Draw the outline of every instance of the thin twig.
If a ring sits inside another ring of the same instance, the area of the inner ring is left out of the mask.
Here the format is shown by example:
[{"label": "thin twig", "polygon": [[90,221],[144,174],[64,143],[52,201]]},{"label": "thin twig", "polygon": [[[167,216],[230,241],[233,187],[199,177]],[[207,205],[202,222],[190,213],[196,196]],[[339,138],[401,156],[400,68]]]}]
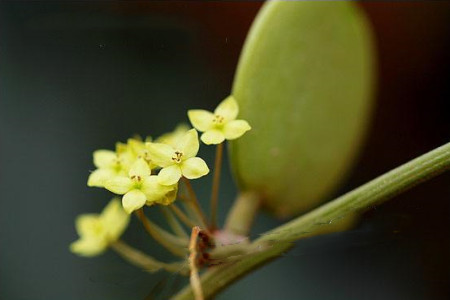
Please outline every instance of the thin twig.
[{"label": "thin twig", "polygon": [[182,177],[183,180],[187,189],[189,196],[189,202],[192,206],[196,213],[199,217],[201,221],[203,227],[206,228],[208,223],[204,213],[203,212],[200,206],[196,195],[194,190],[193,189],[189,179]]},{"label": "thin twig", "polygon": [[135,212],[142,223],[146,231],[159,243],[173,254],[180,257],[185,257],[186,253],[186,249],[182,247],[181,243],[182,239],[180,239],[163,230],[163,229],[154,224],[146,217],[144,213],[143,208],[140,209]]},{"label": "thin twig", "polygon": [[200,280],[198,273],[196,258],[197,258],[197,240],[200,229],[198,226],[193,226],[189,246],[190,256],[189,254],[190,277],[190,281],[194,294],[195,300],[203,300],[204,298]]},{"label": "thin twig", "polygon": [[218,199],[218,195],[220,183],[221,168],[222,164],[223,152],[223,146],[224,142],[217,145],[216,150],[214,173],[212,188],[210,204],[211,214],[211,219],[210,228],[213,232],[217,227],[217,215]]},{"label": "thin twig", "polygon": [[190,228],[191,228],[197,225],[196,224],[190,220],[188,216],[178,207],[174,204],[170,204],[169,207],[177,216],[182,222]]},{"label": "thin twig", "polygon": [[159,206],[163,214],[172,230],[178,237],[183,238],[188,238],[188,236],[185,230],[179,221],[171,210],[170,210],[165,206]]}]

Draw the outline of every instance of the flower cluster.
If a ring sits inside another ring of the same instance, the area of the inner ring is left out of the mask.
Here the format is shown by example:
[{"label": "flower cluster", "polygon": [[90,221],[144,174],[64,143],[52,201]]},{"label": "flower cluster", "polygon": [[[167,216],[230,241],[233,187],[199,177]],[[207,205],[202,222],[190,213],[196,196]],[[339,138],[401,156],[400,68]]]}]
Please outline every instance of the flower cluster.
[{"label": "flower cluster", "polygon": [[102,252],[109,244],[117,239],[128,224],[129,214],[144,207],[158,204],[166,206],[171,205],[177,198],[179,180],[183,177],[188,180],[202,177],[208,174],[210,170],[202,158],[197,157],[200,144],[197,130],[203,133],[200,139],[206,144],[220,144],[226,139],[230,140],[238,138],[251,128],[245,120],[236,120],[238,113],[238,105],[235,99],[231,96],[220,103],[213,113],[203,110],[188,110],[188,116],[194,128],[190,129],[187,125],[179,125],[172,133],[166,133],[153,141],[150,137],[144,139],[138,138],[129,138],[126,143],[116,143],[115,151],[109,150],[98,150],[93,153],[93,161],[96,168],[89,176],[87,186],[104,188],[122,197],[122,209],[117,199],[110,202],[101,215],[81,215],[76,222],[76,227],[81,239],[71,244],[71,251],[88,257]]},{"label": "flower cluster", "polygon": [[180,127],[172,134],[165,134],[155,142],[150,142],[150,138],[146,138],[147,142],[134,138],[128,139],[126,144],[120,143],[116,144],[116,151],[104,150],[98,150],[94,152],[94,165],[98,168],[89,175],[88,186],[102,187],[118,195],[122,195],[122,205],[126,212],[130,213],[146,205],[160,204],[165,205],[171,204],[176,198],[178,182],[182,175],[190,179],[195,179],[208,174],[209,170],[206,164],[201,158],[195,157],[199,149],[198,133],[195,129],[188,130],[184,127]]}]

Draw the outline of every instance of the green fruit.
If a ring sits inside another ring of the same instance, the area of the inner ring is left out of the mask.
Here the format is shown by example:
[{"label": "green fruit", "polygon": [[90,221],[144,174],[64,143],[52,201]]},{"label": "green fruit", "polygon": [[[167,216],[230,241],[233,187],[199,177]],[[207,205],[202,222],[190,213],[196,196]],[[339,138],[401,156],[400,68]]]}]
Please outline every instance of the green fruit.
[{"label": "green fruit", "polygon": [[270,1],[264,5],[250,31],[240,58],[232,92],[240,106],[239,119],[246,119],[253,128],[246,135],[230,144],[230,154],[233,172],[241,189],[258,193],[265,208],[281,217],[293,216],[317,206],[330,195],[344,178],[355,159],[366,132],[372,106],[371,96],[374,84],[374,55],[370,29],[362,12],[354,2]]}]

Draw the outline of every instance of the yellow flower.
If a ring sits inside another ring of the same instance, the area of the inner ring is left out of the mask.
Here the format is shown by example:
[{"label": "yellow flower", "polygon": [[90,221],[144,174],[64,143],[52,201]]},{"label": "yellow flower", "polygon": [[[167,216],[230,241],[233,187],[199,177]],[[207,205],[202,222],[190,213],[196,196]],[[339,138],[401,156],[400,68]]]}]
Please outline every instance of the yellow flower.
[{"label": "yellow flower", "polygon": [[238,105],[233,96],[229,96],[219,104],[214,113],[204,110],[188,110],[188,116],[193,126],[201,132],[205,132],[201,135],[201,139],[206,145],[215,144],[221,144],[225,139],[230,140],[236,139],[242,136],[247,131],[251,129],[251,128],[247,121],[243,120],[236,120],[239,110]]},{"label": "yellow flower", "polygon": [[196,157],[199,149],[198,133],[195,129],[191,129],[183,136],[175,147],[166,144],[158,143],[147,143],[147,147],[154,163],[158,164],[162,168],[158,176],[159,183],[163,185],[174,185],[183,176],[190,179],[195,179],[203,176],[209,173],[209,169],[203,159]]},{"label": "yellow flower", "polygon": [[167,186],[159,184],[157,175],[151,175],[151,171],[147,163],[144,159],[140,158],[132,165],[127,176],[117,176],[105,182],[105,188],[116,194],[123,195],[122,202],[123,207],[128,214],[144,206],[145,204],[150,205],[157,203],[167,205],[174,201],[176,196],[177,186],[173,185]]},{"label": "yellow flower", "polygon": [[159,137],[155,140],[155,143],[160,143],[169,145],[173,147],[175,147],[187,132],[190,128],[187,124],[182,123],[177,126],[174,131],[167,133],[164,134]]},{"label": "yellow flower", "polygon": [[[134,138],[130,138],[127,140],[127,144],[118,143],[116,147],[116,151],[117,153],[121,153],[125,155],[128,155],[128,157],[132,157],[133,161],[140,158],[144,159],[149,165],[150,169],[152,169],[156,168],[156,165],[152,162],[147,149],[144,142],[140,139]],[[151,142],[151,137],[147,137],[145,142]]]},{"label": "yellow flower", "polygon": [[129,222],[129,215],[125,213],[120,204],[119,200],[115,198],[104,208],[101,214],[85,214],[78,216],[75,222],[77,232],[81,238],[69,245],[72,252],[82,256],[94,256],[102,253],[108,246],[119,238],[126,228]]},{"label": "yellow flower", "polygon": [[132,159],[128,154],[124,153],[117,154],[116,152],[108,150],[96,150],[93,154],[94,165],[98,168],[90,174],[88,180],[87,185],[91,187],[104,187],[105,181],[106,181],[116,176],[126,174]]}]

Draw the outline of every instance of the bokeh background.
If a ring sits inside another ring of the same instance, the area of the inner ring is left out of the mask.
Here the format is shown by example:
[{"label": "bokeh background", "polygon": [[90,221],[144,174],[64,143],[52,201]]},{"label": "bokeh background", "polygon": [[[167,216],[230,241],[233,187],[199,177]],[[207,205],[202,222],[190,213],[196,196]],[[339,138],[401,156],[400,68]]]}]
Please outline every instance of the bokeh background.
[{"label": "bokeh background", "polygon": [[[86,187],[87,176],[92,168],[92,150],[113,147],[115,142],[136,134],[156,136],[172,129],[179,121],[187,121],[185,111],[191,108],[211,109],[229,93],[237,61],[245,36],[262,2],[115,2],[1,1],[0,9],[0,299],[166,299],[185,283],[179,276],[165,273],[148,274],[127,264],[111,251],[97,258],[89,259],[77,257],[68,251],[68,244],[76,239],[73,221],[79,213],[100,211],[111,196],[107,191]],[[282,258],[253,273],[221,294],[218,299],[449,299],[450,207],[450,175],[445,174],[365,213],[359,225],[351,231],[303,240]],[[450,2],[375,2],[361,4],[372,23],[377,46],[379,75],[373,124],[351,177],[336,195],[349,190],[449,140],[450,134],[449,84],[450,74]],[[171,259],[159,246],[151,242],[135,219],[123,239],[161,259]],[[221,219],[237,192],[228,172],[221,188]],[[282,222],[262,214],[257,220],[253,236]],[[207,199],[209,178],[196,182],[200,195]],[[201,153],[211,165],[213,157],[213,149],[203,146]],[[161,221],[156,211],[151,217]]]}]

